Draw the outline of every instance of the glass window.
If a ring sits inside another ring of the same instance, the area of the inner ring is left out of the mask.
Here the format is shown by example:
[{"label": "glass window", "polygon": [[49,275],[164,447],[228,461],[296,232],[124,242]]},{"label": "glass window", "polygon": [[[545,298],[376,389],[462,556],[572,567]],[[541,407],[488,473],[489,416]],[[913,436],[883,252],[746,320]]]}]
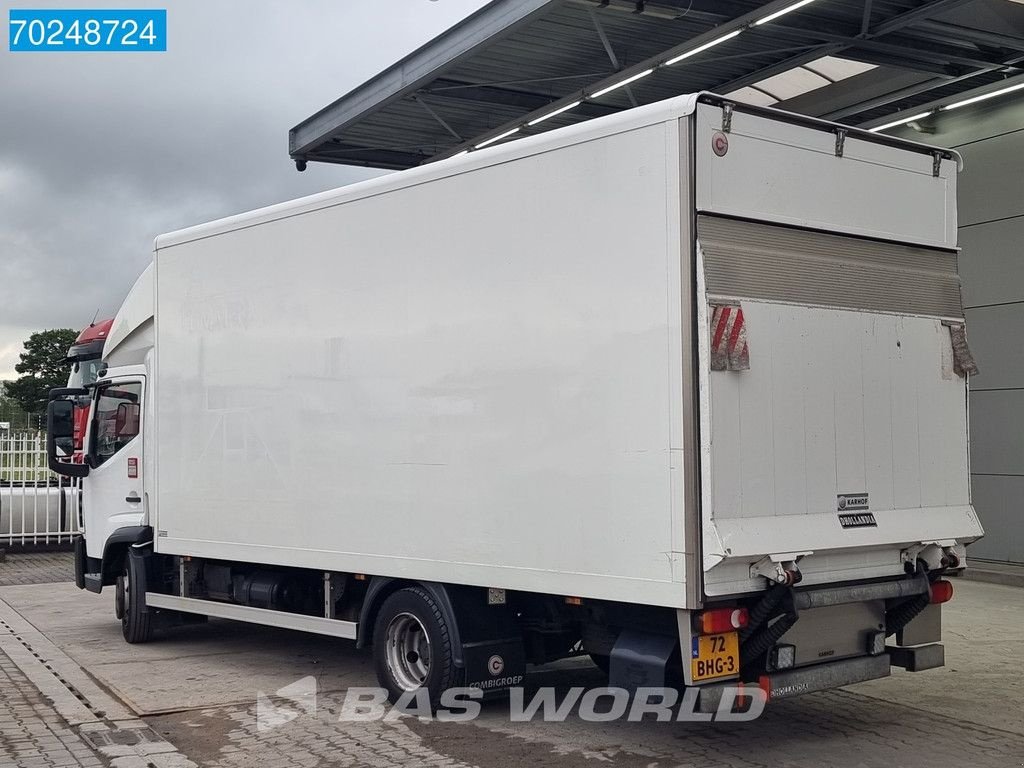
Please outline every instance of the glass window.
[{"label": "glass window", "polygon": [[120,450],[139,434],[141,418],[141,382],[110,384],[100,388],[95,402],[92,426],[93,432],[91,443],[93,466],[99,466]]},{"label": "glass window", "polygon": [[98,357],[93,359],[76,361],[73,365],[72,371],[69,378],[68,387],[85,387],[94,383],[99,377],[100,371],[106,365]]}]

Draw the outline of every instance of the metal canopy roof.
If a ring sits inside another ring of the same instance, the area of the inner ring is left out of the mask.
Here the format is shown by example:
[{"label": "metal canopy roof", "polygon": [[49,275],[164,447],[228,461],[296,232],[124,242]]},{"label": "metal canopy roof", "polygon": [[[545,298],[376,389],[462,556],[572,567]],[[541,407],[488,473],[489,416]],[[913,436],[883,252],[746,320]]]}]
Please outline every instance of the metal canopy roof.
[{"label": "metal canopy roof", "polygon": [[779,0],[766,3],[740,0],[496,0],[290,130],[290,153],[301,170],[307,160],[400,169],[498,141],[542,131],[684,93],[708,90],[864,127],[882,124],[900,110],[909,115],[960,94],[972,96],[1024,78],[1024,5],[1004,0]]}]

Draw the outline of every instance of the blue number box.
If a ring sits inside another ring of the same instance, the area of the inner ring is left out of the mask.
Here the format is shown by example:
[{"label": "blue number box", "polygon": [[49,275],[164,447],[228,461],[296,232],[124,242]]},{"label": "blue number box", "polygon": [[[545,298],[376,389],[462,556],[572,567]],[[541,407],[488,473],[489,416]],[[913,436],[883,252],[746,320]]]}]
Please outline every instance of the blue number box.
[{"label": "blue number box", "polygon": [[8,20],[9,51],[17,52],[162,52],[167,50],[167,26],[166,9],[10,9]]}]

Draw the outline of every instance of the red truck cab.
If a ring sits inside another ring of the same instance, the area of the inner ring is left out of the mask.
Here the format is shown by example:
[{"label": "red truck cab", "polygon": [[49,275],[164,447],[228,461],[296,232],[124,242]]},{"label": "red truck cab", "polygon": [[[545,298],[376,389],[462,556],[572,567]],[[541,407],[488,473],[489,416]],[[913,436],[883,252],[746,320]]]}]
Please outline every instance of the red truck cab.
[{"label": "red truck cab", "polygon": [[[72,369],[68,381],[67,387],[86,387],[95,382],[99,376],[103,347],[113,322],[112,318],[91,324],[81,331],[67,354],[66,361],[72,363]],[[74,413],[74,448],[76,456],[81,455],[84,437],[88,421],[89,408],[87,403],[81,406],[76,406]]]}]

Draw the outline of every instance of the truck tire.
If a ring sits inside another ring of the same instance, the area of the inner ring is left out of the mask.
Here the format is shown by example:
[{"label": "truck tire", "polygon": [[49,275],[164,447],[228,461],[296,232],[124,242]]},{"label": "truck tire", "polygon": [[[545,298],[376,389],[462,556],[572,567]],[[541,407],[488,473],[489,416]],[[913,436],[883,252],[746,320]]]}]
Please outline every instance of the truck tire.
[{"label": "truck tire", "polygon": [[[118,620],[123,620],[125,613],[125,579],[123,573],[117,577],[115,583],[115,615]],[[127,559],[125,565],[127,567]]]},{"label": "truck tire", "polygon": [[115,602],[116,608],[120,615],[123,637],[130,644],[149,642],[153,635],[152,615],[145,607],[146,578],[145,573],[145,563],[141,556],[137,555],[130,549],[125,559],[122,575],[118,579],[118,591]]},{"label": "truck tire", "polygon": [[453,652],[448,622],[441,608],[427,592],[417,587],[399,589],[385,600],[376,617],[373,633],[373,652],[378,681],[388,692],[390,702],[395,703],[404,694],[421,689],[427,690],[431,707],[436,708],[443,692],[451,685],[454,675]]}]

